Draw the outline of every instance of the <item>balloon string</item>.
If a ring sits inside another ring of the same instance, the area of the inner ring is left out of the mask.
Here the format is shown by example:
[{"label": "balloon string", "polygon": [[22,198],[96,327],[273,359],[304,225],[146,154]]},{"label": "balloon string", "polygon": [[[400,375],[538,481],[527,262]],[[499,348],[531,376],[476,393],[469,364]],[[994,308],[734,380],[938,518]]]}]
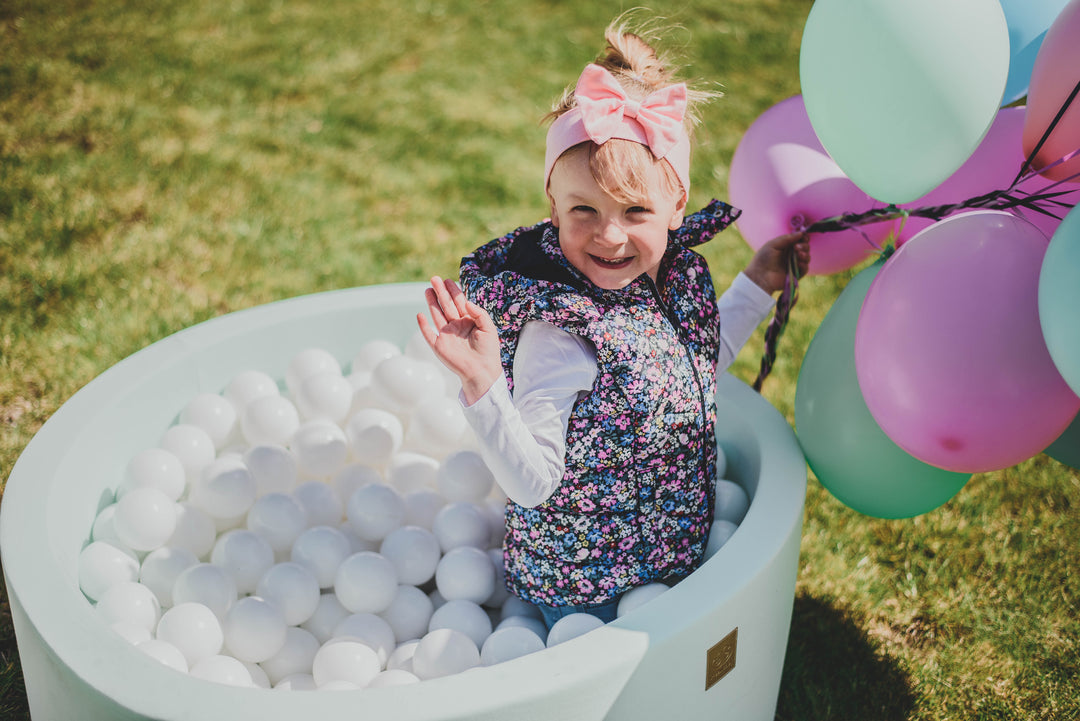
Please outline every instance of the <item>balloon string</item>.
[{"label": "balloon string", "polygon": [[1080,92],[1080,79],[1078,81],[1042,135],[1040,139],[1032,151],[1025,160],[1018,174],[1010,187],[1014,187],[1031,166],[1035,158],[1073,101]]},{"label": "balloon string", "polygon": [[788,270],[783,288],[778,298],[774,315],[764,334],[764,349],[758,375],[753,384],[754,390],[760,393],[764,381],[771,372],[776,358],[779,341],[785,329],[789,319],[791,310],[797,302],[798,296],[799,266],[794,251],[790,251],[788,258]]}]

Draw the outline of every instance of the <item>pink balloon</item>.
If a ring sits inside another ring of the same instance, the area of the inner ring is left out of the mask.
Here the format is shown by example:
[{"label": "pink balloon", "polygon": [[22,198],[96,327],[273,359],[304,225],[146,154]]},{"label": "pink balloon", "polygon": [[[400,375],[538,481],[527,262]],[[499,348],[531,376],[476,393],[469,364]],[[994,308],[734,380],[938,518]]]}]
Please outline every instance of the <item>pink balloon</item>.
[{"label": "pink balloon", "polygon": [[[901,207],[911,209],[960,203],[994,191],[1008,189],[1023,165],[1025,157],[1022,140],[1026,114],[1024,107],[1012,107],[999,110],[989,130],[976,150],[954,174],[927,195]],[[1054,216],[1019,207],[1010,210],[1036,225],[1047,237],[1051,237],[1068,210],[1044,205]],[[935,222],[931,218],[909,217],[898,232],[898,244],[902,244]],[[1053,182],[1041,176],[1032,176],[1020,183],[1014,192],[1021,196],[1040,192]],[[1080,199],[1080,184],[1069,183],[1053,187],[1050,192],[1064,192],[1057,200],[1074,205]]]},{"label": "pink balloon", "polygon": [[[1023,144],[1025,154],[1031,153],[1062,106],[1080,80],[1080,13],[1080,0],[1071,0],[1060,13],[1049,28],[1036,57],[1029,86]],[[1040,169],[1080,149],[1080,97],[1074,99],[1036,156],[1034,166]],[[1080,172],[1080,153],[1070,160],[1045,171],[1044,177],[1056,180],[1065,180]]]},{"label": "pink balloon", "polygon": [[[800,94],[779,103],[764,112],[745,133],[735,151],[730,168],[729,189],[731,204],[744,211],[736,223],[741,234],[755,250],[774,238],[822,219],[847,213],[856,213],[883,206],[853,184],[825,151],[812,128]],[[860,229],[810,234],[811,258],[808,274],[830,274],[853,267],[873,255],[892,229],[892,223],[884,222],[864,226]]]},{"label": "pink balloon", "polygon": [[1048,242],[1043,233],[1025,220],[1001,211],[976,211],[953,216],[931,226],[905,244],[888,260],[867,293],[856,328],[855,361],[859,386],[872,416],[889,438],[913,457],[946,470],[974,473],[1006,468],[1038,454],[1060,435],[1080,409],[1080,400],[1058,373],[1043,338],[1038,313],[1038,279]]}]

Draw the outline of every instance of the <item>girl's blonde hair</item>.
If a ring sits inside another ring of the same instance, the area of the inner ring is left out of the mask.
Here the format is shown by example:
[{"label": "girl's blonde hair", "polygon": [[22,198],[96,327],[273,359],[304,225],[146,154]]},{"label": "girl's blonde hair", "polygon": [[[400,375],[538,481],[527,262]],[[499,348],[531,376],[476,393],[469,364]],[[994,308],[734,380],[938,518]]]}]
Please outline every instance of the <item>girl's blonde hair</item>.
[{"label": "girl's blonde hair", "polygon": [[[664,30],[655,23],[645,24],[631,31],[629,17],[625,14],[612,21],[605,31],[606,47],[594,62],[611,72],[630,99],[640,101],[654,91],[679,82],[675,77],[678,69],[667,56],[654,48],[653,43],[658,42]],[[656,159],[649,148],[637,142],[615,138],[601,145],[585,142],[571,148],[563,156],[587,152],[590,171],[594,179],[607,194],[620,202],[639,203],[646,199],[648,187],[648,169],[655,166],[664,191],[680,197],[685,191],[670,163]],[[687,109],[684,122],[689,136],[700,119],[695,109],[720,93],[697,90],[687,90]],[[567,87],[544,120],[551,121],[575,107],[574,84]]]}]

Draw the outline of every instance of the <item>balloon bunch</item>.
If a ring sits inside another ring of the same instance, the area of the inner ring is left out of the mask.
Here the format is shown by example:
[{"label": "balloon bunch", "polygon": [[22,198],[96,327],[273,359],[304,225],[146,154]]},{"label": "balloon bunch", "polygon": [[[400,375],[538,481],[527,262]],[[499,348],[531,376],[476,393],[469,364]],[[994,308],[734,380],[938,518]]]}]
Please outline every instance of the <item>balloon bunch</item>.
[{"label": "balloon bunch", "polygon": [[911,517],[938,507],[958,492],[972,474],[1012,466],[1045,451],[1064,463],[1080,467],[1080,210],[1073,209],[1080,193],[1080,0],[958,0],[945,4],[927,0],[815,0],[804,30],[799,69],[803,93],[771,107],[748,129],[733,158],[730,176],[731,203],[744,210],[737,227],[753,248],[794,227],[808,231],[812,249],[811,274],[832,274],[879,256],[849,282],[820,325],[804,357],[796,389],[795,420],[801,444],[815,475],[834,496],[857,511],[885,518]]}]

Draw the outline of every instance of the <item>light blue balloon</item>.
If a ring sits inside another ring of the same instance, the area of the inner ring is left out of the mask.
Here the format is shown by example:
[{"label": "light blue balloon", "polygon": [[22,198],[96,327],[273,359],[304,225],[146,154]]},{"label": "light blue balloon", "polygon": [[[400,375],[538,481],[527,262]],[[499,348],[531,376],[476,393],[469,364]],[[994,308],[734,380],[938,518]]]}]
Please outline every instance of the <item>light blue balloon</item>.
[{"label": "light blue balloon", "polygon": [[944,182],[975,151],[999,110],[1009,67],[1009,34],[1001,4],[996,0],[815,0],[805,23],[800,54],[800,79],[808,117],[825,150],[856,185],[876,200],[899,204],[914,201]]},{"label": "light blue balloon", "polygon": [[1069,0],[999,0],[1005,16],[1009,32],[1010,58],[1008,77],[1002,101],[1003,107],[1024,97],[1027,93],[1034,63],[1046,32]]},{"label": "light blue balloon", "polygon": [[1072,391],[1080,395],[1080,205],[1070,211],[1055,231],[1043,260],[1038,283],[1038,299],[1039,319],[1046,345],[1054,364]]},{"label": "light blue balloon", "polygon": [[863,514],[881,518],[908,518],[928,512],[945,503],[959,491],[971,476],[934,467],[911,456],[894,443],[877,424],[863,399],[855,369],[855,328],[867,291],[884,263],[879,261],[860,272],[849,282],[817,329],[802,362],[795,395],[795,416],[797,435],[809,465],[823,486],[842,503]]},{"label": "light blue balloon", "polygon": [[1065,465],[1080,470],[1080,415],[1078,415],[1060,437],[1045,450],[1045,454]]}]

